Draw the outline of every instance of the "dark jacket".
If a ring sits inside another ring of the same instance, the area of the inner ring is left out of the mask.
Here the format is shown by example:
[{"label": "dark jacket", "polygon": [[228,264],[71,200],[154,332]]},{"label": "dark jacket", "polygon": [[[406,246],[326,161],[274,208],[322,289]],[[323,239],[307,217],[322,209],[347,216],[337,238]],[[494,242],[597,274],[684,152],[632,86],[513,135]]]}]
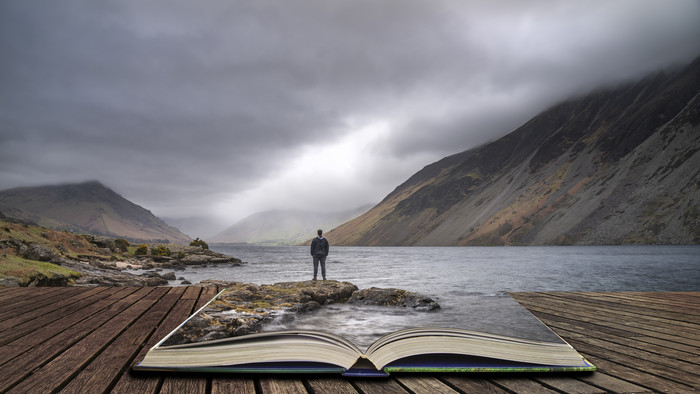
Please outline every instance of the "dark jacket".
[{"label": "dark jacket", "polygon": [[317,255],[327,256],[329,252],[329,244],[326,238],[321,238],[317,237],[312,240],[310,251],[312,256]]}]

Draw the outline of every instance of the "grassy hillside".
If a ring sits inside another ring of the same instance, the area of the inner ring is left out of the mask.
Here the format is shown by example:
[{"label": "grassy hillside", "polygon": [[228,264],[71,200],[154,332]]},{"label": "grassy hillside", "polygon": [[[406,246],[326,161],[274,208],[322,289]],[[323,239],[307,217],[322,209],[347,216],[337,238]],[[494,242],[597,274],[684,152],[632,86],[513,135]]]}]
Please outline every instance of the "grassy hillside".
[{"label": "grassy hillside", "polygon": [[84,237],[64,231],[60,232],[36,226],[0,220],[0,286],[5,278],[14,277],[21,286],[33,285],[44,285],[48,282],[61,283],[64,278],[64,284],[70,285],[76,279],[80,277],[80,273],[65,268],[47,261],[41,261],[25,257],[32,257],[40,258],[40,253],[30,253],[28,245],[38,245],[49,250],[55,255],[65,255],[75,257],[86,254],[104,255],[103,251],[88,242]]}]

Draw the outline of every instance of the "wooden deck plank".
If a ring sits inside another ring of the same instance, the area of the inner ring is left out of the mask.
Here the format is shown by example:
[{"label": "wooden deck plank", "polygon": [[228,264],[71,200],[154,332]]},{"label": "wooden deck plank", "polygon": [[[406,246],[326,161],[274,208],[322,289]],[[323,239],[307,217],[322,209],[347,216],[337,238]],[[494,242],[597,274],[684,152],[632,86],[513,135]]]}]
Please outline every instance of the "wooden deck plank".
[{"label": "wooden deck plank", "polygon": [[685,372],[693,375],[700,376],[700,366],[698,366],[698,354],[684,353],[690,356],[686,359],[679,357],[668,357],[668,352],[665,357],[660,357],[659,348],[655,349],[657,352],[653,352],[645,346],[634,345],[635,341],[630,340],[626,341],[631,345],[622,345],[611,341],[583,336],[574,337],[577,333],[564,330],[558,329],[559,335],[564,334],[573,339],[572,341],[612,352],[632,358],[643,360],[654,359],[654,362],[661,366],[671,369],[678,372]]},{"label": "wooden deck plank", "polygon": [[179,299],[179,294],[164,294],[169,290],[165,288],[158,288],[149,295],[158,297],[157,302],[142,315],[136,321],[93,360],[76,376],[71,381],[62,391],[63,393],[106,392],[114,382],[118,380],[124,371],[130,367],[130,363],[139,351],[142,345]]},{"label": "wooden deck plank", "polygon": [[16,310],[20,304],[26,301],[34,307],[46,301],[44,300],[51,301],[51,293],[59,293],[63,294],[65,292],[56,287],[46,288],[48,290],[40,291],[33,291],[32,288],[18,288],[24,291],[11,292],[7,292],[4,297],[0,297],[0,316],[4,316],[5,312],[9,311]]},{"label": "wooden deck plank", "polygon": [[484,375],[468,376],[457,374],[447,374],[445,375],[440,375],[439,378],[448,383],[453,387],[457,388],[459,391],[469,393],[487,393],[496,394],[507,393],[507,391],[497,385],[482,377]]},{"label": "wooden deck plank", "polygon": [[392,379],[357,379],[352,381],[356,387],[358,387],[363,393],[370,394],[404,394],[407,392],[399,383]]},{"label": "wooden deck plank", "polygon": [[[72,346],[100,326],[116,315],[129,307],[139,299],[139,297],[129,297],[130,294],[135,292],[135,288],[124,288],[103,301],[103,309],[97,313],[30,349],[19,353],[14,353],[14,357],[11,362],[0,366],[3,372],[0,376],[0,392],[8,388],[22,380],[31,372],[47,363],[59,354]],[[0,350],[6,348],[1,346]]]},{"label": "wooden deck plank", "polygon": [[395,379],[403,386],[413,392],[422,393],[456,393],[458,392],[435,377],[428,375],[406,375],[396,376]]},{"label": "wooden deck plank", "polygon": [[[640,293],[616,293],[606,293],[599,295],[596,292],[595,297],[605,297],[614,304],[637,307],[641,306],[656,310],[677,312],[684,313],[688,313],[688,306],[700,304],[700,298],[690,293],[660,293],[656,292]],[[580,293],[584,296],[591,298],[591,293]],[[644,302],[640,303],[643,298]]]},{"label": "wooden deck plank", "polygon": [[41,327],[51,324],[65,315],[99,300],[99,295],[100,291],[95,291],[90,288],[90,291],[73,295],[67,294],[70,297],[64,298],[56,297],[55,302],[50,305],[41,307],[34,311],[20,314],[16,316],[5,319],[1,324],[0,337],[0,346],[10,342],[32,331],[37,327]]},{"label": "wooden deck plank", "polygon": [[[649,342],[649,338],[644,336],[638,336],[631,338],[627,338],[608,335],[604,333],[589,329],[585,329],[569,319],[560,319],[555,316],[547,317],[549,326],[568,338],[574,338],[583,341],[590,341],[593,345],[599,341],[607,347],[609,343],[613,346],[621,346],[632,351],[639,350],[650,353],[647,357],[656,357],[673,360],[683,360],[681,361],[697,360],[700,349],[691,346],[683,345],[668,341],[660,341],[663,345],[654,344]],[[581,334],[583,332],[587,333],[585,335]]]},{"label": "wooden deck plank", "polygon": [[268,394],[306,394],[308,391],[301,380],[297,377],[288,377],[272,376],[270,377],[264,376],[259,379],[262,392]]},{"label": "wooden deck plank", "polygon": [[[343,393],[502,392],[560,392],[573,393],[669,391],[682,392],[697,390],[700,385],[700,343],[693,336],[697,333],[700,316],[700,293],[691,292],[669,293],[553,293],[514,293],[512,296],[599,367],[599,372],[588,374],[553,375],[526,375],[398,374],[387,379],[361,379],[336,376],[257,376],[145,374],[133,374],[129,368],[154,344],[215,295],[218,289],[193,287],[151,289],[103,289],[105,297],[92,296],[97,299],[80,305],[76,295],[87,293],[91,289],[2,289],[0,296],[10,300],[24,300],[19,309],[26,318],[15,320],[21,325],[40,317],[29,311],[47,307],[47,295],[52,293],[65,309],[69,304],[64,301],[76,296],[76,309],[40,327],[32,335],[26,334],[0,347],[0,392],[39,392],[61,390],[67,393],[78,391],[132,393],[194,392],[199,393],[243,392],[272,393],[305,393],[338,392]],[[25,301],[35,299],[37,304]]]},{"label": "wooden deck plank", "polygon": [[203,287],[200,294],[196,305],[195,310],[199,309],[207,303],[215,296],[217,295],[220,289],[212,286]]},{"label": "wooden deck plank", "polygon": [[333,376],[331,377],[316,377],[308,378],[306,382],[313,392],[320,393],[354,394],[359,393],[348,380],[337,376]]},{"label": "wooden deck plank", "polygon": [[[660,329],[657,327],[643,325],[644,319],[640,318],[638,324],[624,324],[624,327],[617,321],[625,319],[607,319],[613,323],[608,325],[598,316],[598,322],[593,322],[589,319],[574,316],[570,314],[567,316],[561,313],[557,313],[555,319],[567,318],[571,321],[581,321],[586,320],[586,324],[594,331],[599,331],[614,335],[617,341],[628,336],[642,342],[651,343],[656,343],[666,347],[671,347],[676,349],[693,353],[697,352],[700,341],[688,338],[688,335],[681,329],[675,328]],[[553,308],[549,308],[551,313],[544,312],[548,307],[544,302],[542,308],[533,304],[526,304],[536,315],[547,316],[545,315],[554,316],[552,313]],[[536,304],[541,301],[535,301]]]},{"label": "wooden deck plank", "polygon": [[[559,301],[552,302],[546,294],[515,294],[515,298],[600,368],[594,376],[609,374],[615,377],[626,377],[626,380],[638,386],[642,386],[647,390],[659,390],[662,386],[672,390],[686,391],[699,385],[697,372],[697,360],[680,360],[667,354],[656,354],[646,348],[641,339],[644,335],[628,334],[642,331],[658,337],[662,337],[669,343],[688,342],[685,338],[669,338],[670,334],[656,332],[654,326],[648,330],[641,330],[634,326],[626,325],[623,331],[615,319],[617,315],[611,314],[604,318],[599,315],[597,322],[592,322],[585,308],[581,308],[582,300],[575,294],[557,293],[555,297],[560,300],[571,297],[568,309],[561,308]],[[615,327],[616,331],[606,330],[610,326]],[[686,345],[686,350],[698,348]],[[615,342],[624,341],[626,345],[619,345]],[[595,298],[596,294],[588,294],[590,298]],[[661,346],[654,351],[664,351]],[[569,313],[573,306],[576,313]],[[637,345],[629,346],[636,341],[640,341]],[[682,373],[683,369],[690,371],[690,373]],[[639,299],[645,299],[642,294]],[[639,318],[644,322],[644,317]]]},{"label": "wooden deck plank", "polygon": [[[79,323],[83,320],[88,318],[119,299],[108,297],[117,292],[118,288],[114,288],[94,295],[92,296],[100,298],[93,303],[87,304],[84,308],[77,309],[48,325],[41,326],[32,331],[30,335],[25,335],[7,344],[0,348],[0,366],[17,355],[24,354],[33,348],[51,342],[55,337],[60,336],[63,331]],[[88,296],[85,301],[89,301]]]},{"label": "wooden deck plank", "polygon": [[586,312],[587,315],[612,320],[618,319],[631,325],[642,323],[646,327],[651,329],[656,327],[660,331],[666,331],[683,327],[690,331],[698,332],[700,325],[693,322],[694,318],[692,314],[688,313],[670,312],[660,309],[653,309],[645,307],[636,307],[629,304],[622,309],[620,303],[616,306],[605,303],[595,302],[592,300],[601,301],[596,298],[585,297],[589,300],[573,295],[565,298],[560,295],[543,299],[544,296],[540,295],[539,301],[543,303],[538,306],[547,306],[553,309],[557,306],[571,305],[576,302],[577,308],[577,312]]},{"label": "wooden deck plank", "polygon": [[180,394],[184,393],[191,394],[206,394],[207,390],[207,379],[202,377],[203,378],[192,379],[174,377],[165,379],[159,393],[166,394]]},{"label": "wooden deck plank", "polygon": [[591,386],[599,387],[606,392],[623,393],[646,393],[652,391],[642,387],[621,379],[601,373],[594,373],[583,375],[576,378],[593,385]]},{"label": "wooden deck plank", "polygon": [[[74,288],[69,291],[44,294],[40,297],[29,299],[24,299],[17,302],[0,314],[0,330],[2,330],[13,327],[16,321],[27,321],[38,316],[42,316],[45,311],[53,312],[56,308],[56,304],[60,302],[63,306],[77,300],[76,296],[85,293],[78,288]],[[99,292],[103,289],[95,288],[91,291]]]},{"label": "wooden deck plank", "polygon": [[198,300],[202,289],[202,287],[194,286],[190,286],[185,288],[185,292],[184,293],[181,297],[183,299],[187,299]]},{"label": "wooden deck plank", "polygon": [[684,334],[675,330],[671,327],[664,328],[651,324],[645,324],[646,320],[642,316],[635,320],[631,320],[620,315],[611,313],[596,313],[594,309],[579,305],[576,305],[576,312],[570,312],[570,305],[560,301],[550,301],[539,299],[535,301],[526,303],[528,309],[539,312],[550,313],[557,310],[557,315],[588,323],[595,325],[616,329],[619,336],[631,336],[642,335],[669,340],[693,346],[700,346],[700,340],[689,338]]},{"label": "wooden deck plank", "polygon": [[235,377],[227,377],[219,377],[212,380],[211,394],[219,394],[242,393],[255,393],[255,382],[251,379]]},{"label": "wooden deck plank", "polygon": [[584,304],[619,312],[623,311],[628,314],[635,314],[639,316],[652,321],[675,322],[682,325],[696,326],[700,325],[700,317],[695,314],[692,310],[700,308],[700,303],[693,301],[687,301],[683,305],[674,303],[670,301],[665,303],[661,300],[646,293],[635,297],[626,293],[597,295],[598,294],[584,294],[568,296],[564,298],[570,302],[578,296]]},{"label": "wooden deck plank", "polygon": [[[208,378],[203,375],[198,376],[193,374],[187,375],[177,376],[173,374],[169,374],[163,378],[163,387],[165,392],[191,392],[195,393],[204,392],[199,390],[206,390],[208,382]],[[191,305],[191,308],[178,324],[197,311],[197,305],[203,305],[213,297],[207,297],[207,292],[202,298],[203,288],[196,286],[191,286],[186,288],[185,292],[181,295],[181,300]]]},{"label": "wooden deck plank", "polygon": [[[645,298],[642,304],[638,298],[635,304],[633,298],[616,296],[610,296],[592,297],[589,295],[584,295],[580,296],[573,294],[565,298],[557,297],[569,304],[573,301],[580,301],[582,305],[588,309],[593,309],[599,313],[611,313],[629,317],[642,318],[652,324],[657,321],[661,327],[670,324],[674,324],[684,326],[696,330],[700,328],[700,323],[693,314],[688,312],[688,304],[686,304],[686,308],[682,310],[674,310],[667,305],[651,303]],[[695,306],[700,307],[700,304]],[[624,309],[619,307],[624,306]]]},{"label": "wooden deck plank", "polygon": [[123,374],[113,389],[114,392],[123,393],[135,393],[148,392],[162,384],[162,377],[157,375],[140,373],[134,373],[130,369],[133,365],[142,360],[148,350],[173,330],[188,317],[192,314],[196,301],[192,299],[183,299],[181,298],[187,288],[181,287],[175,287],[170,290],[169,294],[173,294],[178,300],[170,312],[160,324],[154,333],[146,340],[139,353],[129,367],[129,370]]},{"label": "wooden deck plank", "polygon": [[608,391],[606,390],[576,379],[571,379],[571,377],[565,376],[552,376],[550,377],[536,377],[534,380],[543,385],[565,393],[576,393],[580,394],[597,393],[604,393]]},{"label": "wooden deck plank", "polygon": [[[691,308],[700,309],[700,304],[686,304],[685,310],[681,311],[674,311],[669,307],[663,307],[663,305],[654,305],[648,302],[647,298],[638,299],[637,302],[642,304],[642,306],[636,306],[626,303],[632,299],[625,300],[625,303],[614,303],[622,299],[617,297],[604,296],[608,300],[604,306],[591,303],[591,305],[602,311],[610,312],[627,317],[631,319],[642,321],[650,327],[656,326],[663,329],[670,326],[675,327],[681,327],[688,331],[697,333],[700,332],[700,322],[697,316],[695,316],[687,309]],[[592,297],[586,297],[588,300]]]},{"label": "wooden deck plank", "polygon": [[631,367],[641,371],[649,371],[649,373],[664,379],[687,385],[691,387],[700,387],[700,376],[695,373],[681,370],[682,366],[680,362],[670,366],[657,362],[658,358],[653,361],[649,361],[641,356],[630,356],[626,354],[615,351],[608,347],[603,347],[589,344],[585,342],[573,339],[569,343],[582,353],[600,358],[604,358],[619,364]]},{"label": "wooden deck plank", "polygon": [[698,354],[698,347],[688,345],[665,339],[655,338],[643,335],[631,335],[627,332],[623,332],[624,336],[620,335],[621,330],[613,330],[604,326],[578,321],[573,319],[539,311],[535,311],[535,307],[531,307],[536,316],[546,321],[550,328],[558,328],[564,330],[562,333],[567,337],[578,338],[582,336],[588,336],[596,338],[601,338],[616,343],[645,350],[656,350],[656,354],[661,356],[681,359],[685,359]]},{"label": "wooden deck plank", "polygon": [[674,382],[660,377],[651,373],[613,362],[606,359],[586,354],[586,357],[600,369],[596,374],[604,374],[620,378],[636,385],[643,387],[649,391],[683,393],[691,391],[698,388]]},{"label": "wooden deck plank", "polygon": [[510,391],[518,393],[529,394],[542,394],[557,393],[556,391],[546,387],[542,384],[530,379],[526,377],[515,377],[509,376],[507,377],[499,377],[492,379],[492,382]]},{"label": "wooden deck plank", "polygon": [[20,333],[27,327],[44,326],[51,323],[53,319],[57,319],[62,317],[66,314],[79,309],[99,300],[100,294],[104,292],[104,289],[89,289],[89,290],[73,294],[65,293],[66,298],[58,297],[54,297],[53,303],[46,306],[40,306],[36,309],[32,306],[27,306],[23,312],[3,318],[0,324],[0,345],[9,341],[5,338],[12,336],[16,336]]},{"label": "wooden deck plank", "polygon": [[135,302],[128,308],[114,317],[67,350],[35,372],[9,391],[12,392],[23,393],[30,392],[49,392],[66,385],[73,375],[81,370],[82,366],[89,362],[101,349],[151,306],[156,301],[145,298],[155,288],[142,288],[128,297],[135,297]]}]

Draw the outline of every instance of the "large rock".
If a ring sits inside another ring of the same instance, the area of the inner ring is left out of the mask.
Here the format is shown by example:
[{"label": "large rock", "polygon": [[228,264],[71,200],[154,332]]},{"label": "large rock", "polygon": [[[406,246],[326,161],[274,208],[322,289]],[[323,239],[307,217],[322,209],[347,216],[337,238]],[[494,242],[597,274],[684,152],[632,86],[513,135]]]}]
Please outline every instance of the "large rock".
[{"label": "large rock", "polygon": [[404,290],[392,288],[380,288],[372,287],[372,288],[355,291],[346,303],[353,304],[378,305],[389,306],[409,307],[419,311],[429,311],[441,308],[440,305],[429,297],[416,293]]},{"label": "large rock", "polygon": [[204,265],[210,262],[211,258],[211,257],[201,254],[190,254],[179,260],[183,263],[187,265]]},{"label": "large rock", "polygon": [[179,260],[179,262],[186,265],[197,265],[220,264],[229,264],[237,266],[243,263],[240,259],[235,258],[207,250],[201,251],[201,249],[195,248],[193,252],[192,248],[188,248],[183,253],[186,255]]},{"label": "large rock", "polygon": [[300,298],[304,298],[304,296],[308,296],[310,300],[315,301],[322,305],[341,302],[344,302],[350,298],[353,293],[357,290],[357,286],[349,282],[327,281],[307,281],[303,282],[286,282],[276,283],[271,287],[274,288],[297,291],[300,293]]},{"label": "large rock", "polygon": [[23,253],[23,257],[28,260],[31,260],[47,262],[51,261],[52,259],[56,257],[55,253],[50,249],[41,245],[37,244],[30,244],[27,248],[26,252]]},{"label": "large rock", "polygon": [[167,280],[176,280],[176,277],[174,272],[168,272],[163,274],[162,273],[161,277]]},{"label": "large rock", "polygon": [[86,236],[86,239],[93,244],[101,248],[109,250],[111,252],[119,252],[121,251],[117,246],[114,238],[102,236]]}]

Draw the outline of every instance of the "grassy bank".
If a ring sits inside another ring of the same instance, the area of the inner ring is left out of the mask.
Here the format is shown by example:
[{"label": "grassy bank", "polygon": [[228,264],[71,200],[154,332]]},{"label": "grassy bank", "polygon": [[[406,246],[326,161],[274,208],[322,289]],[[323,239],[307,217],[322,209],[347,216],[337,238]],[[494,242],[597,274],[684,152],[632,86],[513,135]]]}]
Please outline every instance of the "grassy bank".
[{"label": "grassy bank", "polygon": [[56,283],[65,282],[64,285],[72,285],[75,279],[80,278],[80,273],[68,269],[48,262],[44,262],[27,260],[17,256],[7,255],[3,255],[0,261],[0,279],[9,278],[17,278],[17,283],[21,286],[27,286],[31,284],[42,285],[46,283]]}]

